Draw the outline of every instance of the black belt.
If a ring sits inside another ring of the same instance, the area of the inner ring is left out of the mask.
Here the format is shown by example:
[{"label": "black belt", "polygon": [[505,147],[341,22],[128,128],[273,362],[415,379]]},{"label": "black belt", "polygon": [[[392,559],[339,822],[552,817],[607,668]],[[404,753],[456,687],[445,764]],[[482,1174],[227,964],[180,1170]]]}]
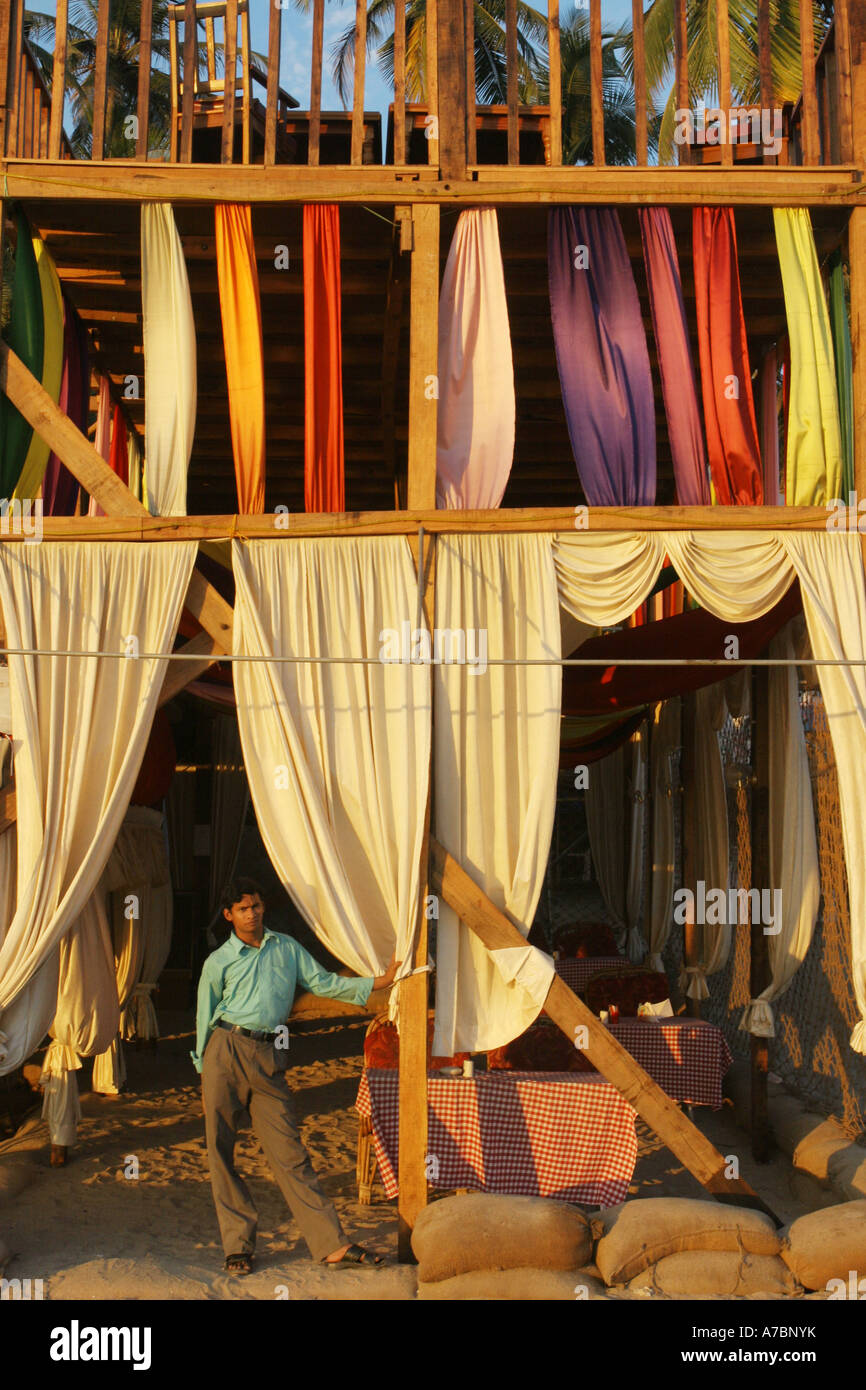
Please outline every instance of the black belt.
[{"label": "black belt", "polygon": [[273,1043],[277,1035],[275,1032],[269,1032],[261,1030],[254,1030],[238,1025],[233,1024],[221,1019],[216,1021],[216,1026],[231,1032],[240,1034],[257,1041]]}]

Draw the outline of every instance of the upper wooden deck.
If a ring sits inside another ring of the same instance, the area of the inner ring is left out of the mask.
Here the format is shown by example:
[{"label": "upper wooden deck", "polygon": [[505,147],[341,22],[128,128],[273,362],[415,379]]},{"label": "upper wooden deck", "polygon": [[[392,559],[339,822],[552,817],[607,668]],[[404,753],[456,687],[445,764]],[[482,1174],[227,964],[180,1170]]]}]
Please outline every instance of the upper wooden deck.
[{"label": "upper wooden deck", "polygon": [[[323,111],[322,92],[332,62],[324,46],[325,0],[312,0],[311,48],[304,53],[292,29],[291,68],[310,74],[306,108],[291,92],[284,11],[266,0],[189,0],[164,6],[140,0],[140,32],[112,13],[111,0],[95,0],[96,31],[88,47],[68,23],[69,0],[57,0],[55,34],[40,56],[27,40],[25,0],[0,0],[0,144],[7,195],[31,198],[286,201],[598,202],[805,204],[856,202],[863,173],[855,157],[850,0],[830,6],[789,0],[796,32],[772,33],[769,0],[756,0],[750,28],[735,29],[725,0],[711,6],[708,32],[694,0],[674,0],[669,69],[660,82],[657,58],[660,7],[634,0],[630,42],[614,41],[602,22],[602,0],[586,0],[560,22],[559,0],[549,0],[533,31],[518,22],[517,0],[505,0],[490,72],[476,68],[473,0],[426,0],[426,35],[412,31],[412,9],[395,6],[390,110],[370,111],[365,2],[357,0],[342,111]],[[676,144],[669,139],[672,109],[695,112],[700,102],[723,113],[725,130],[738,110],[782,114],[783,143],[728,138],[718,145]],[[72,82],[82,89],[86,118],[70,144]],[[614,89],[634,113],[625,126],[609,101]],[[667,100],[670,107],[660,153],[657,146],[658,117]],[[267,52],[252,52],[250,33],[267,36]],[[238,80],[226,85],[223,73],[234,68]],[[59,166],[75,157],[75,175]]]}]

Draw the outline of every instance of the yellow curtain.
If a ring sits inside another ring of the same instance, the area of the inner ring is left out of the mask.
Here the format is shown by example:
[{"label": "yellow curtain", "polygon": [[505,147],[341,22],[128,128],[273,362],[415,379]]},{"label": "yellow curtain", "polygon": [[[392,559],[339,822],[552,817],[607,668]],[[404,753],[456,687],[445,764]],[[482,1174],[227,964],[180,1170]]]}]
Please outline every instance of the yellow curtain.
[{"label": "yellow curtain", "polygon": [[[37,265],[42,301],[44,328],[44,345],[42,385],[55,403],[59,403],[63,365],[64,315],[61,287],[53,259],[40,237],[34,236],[32,240]],[[12,495],[16,498],[35,498],[41,486],[50,453],[49,445],[34,430],[20,477]]]},{"label": "yellow curtain", "polygon": [[240,514],[261,514],[264,509],[265,468],[265,430],[263,349],[258,277],[249,205],[217,204],[215,210],[217,267],[228,390],[231,433]]},{"label": "yellow curtain", "polygon": [[791,506],[821,505],[843,494],[843,464],[833,345],[827,306],[815,247],[809,211],[802,208],[774,209],[774,224],[783,284],[790,342],[792,375],[786,450],[786,503]]}]

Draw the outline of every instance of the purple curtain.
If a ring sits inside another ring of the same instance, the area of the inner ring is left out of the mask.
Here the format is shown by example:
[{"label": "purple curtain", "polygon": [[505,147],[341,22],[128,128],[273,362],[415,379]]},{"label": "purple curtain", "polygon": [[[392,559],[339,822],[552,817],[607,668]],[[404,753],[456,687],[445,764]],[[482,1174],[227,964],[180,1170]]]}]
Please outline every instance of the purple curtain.
[{"label": "purple curtain", "polygon": [[653,505],[656,491],[656,460],[654,400],[648,353],[638,296],[617,211],[576,207],[551,210],[548,222],[548,262],[550,303],[559,377],[574,458],[587,502],[592,506]]},{"label": "purple curtain", "polygon": [[711,500],[705,447],[674,235],[668,208],[642,206],[638,211],[649,294],[678,501],[682,505],[711,505]]},{"label": "purple curtain", "polygon": [[[80,430],[86,434],[89,410],[90,371],[87,333],[76,311],[64,295],[64,338],[63,365],[59,407]],[[48,461],[43,481],[43,503],[45,514],[51,516],[69,516],[74,515],[80,484],[62,463],[56,454],[52,452]]]}]

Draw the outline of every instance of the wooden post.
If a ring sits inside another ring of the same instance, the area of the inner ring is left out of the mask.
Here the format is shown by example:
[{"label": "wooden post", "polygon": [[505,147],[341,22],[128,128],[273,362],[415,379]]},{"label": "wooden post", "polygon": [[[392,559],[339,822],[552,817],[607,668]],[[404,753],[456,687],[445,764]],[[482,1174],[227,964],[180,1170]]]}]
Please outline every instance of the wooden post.
[{"label": "wooden post", "polygon": [[[682,701],[681,812],[682,868],[682,886],[696,892],[696,820],[694,808],[695,752],[695,694],[686,694]],[[684,930],[684,960],[686,967],[698,966],[700,955],[700,934],[694,922],[694,910],[689,908]],[[701,1018],[701,1001],[686,996],[686,1012],[690,1017]]]},{"label": "wooden post", "polygon": [[[224,67],[223,114],[221,144],[221,162],[226,165],[234,162],[236,88],[237,84],[237,51],[238,5],[237,0],[228,0],[224,22]],[[186,83],[186,36],[185,32],[185,63],[183,117],[186,126]],[[191,126],[189,155],[181,154],[181,160],[191,160]]]},{"label": "wooden post", "polygon": [[549,0],[548,7],[549,90],[550,122],[550,165],[555,168],[562,166],[562,105],[561,82],[561,35],[559,9],[559,0]]},{"label": "wooden post", "polygon": [[[445,180],[465,180],[467,160],[467,101],[470,95],[466,83],[466,67],[471,40],[466,31],[463,0],[438,0],[438,34],[437,43],[439,92],[444,99],[440,101],[439,120],[440,164],[441,177]],[[474,80],[471,95],[474,121]]]},{"label": "wooden post", "polygon": [[[758,0],[758,44],[761,108],[770,111],[774,110],[774,88],[772,72],[772,54],[771,31],[770,0]],[[764,148],[763,163],[776,163],[778,158]]]},{"label": "wooden post", "polygon": [[92,142],[92,159],[101,161],[104,157],[106,113],[110,0],[98,0],[98,9],[94,79]]},{"label": "wooden post", "polygon": [[635,108],[636,114],[636,161],[639,166],[646,166],[648,162],[648,134],[646,64],[644,34],[644,0],[632,0]]},{"label": "wooden post", "polygon": [[[272,2],[270,14],[268,46],[267,95],[264,165],[274,165],[276,158],[277,113],[280,71],[282,9]],[[354,149],[354,124],[353,126],[353,151]]]},{"label": "wooden post", "polygon": [[[768,689],[769,673],[767,667],[756,667],[752,675],[752,751],[754,779],[752,798],[752,815],[751,886],[760,889],[770,887],[769,822],[769,754],[768,745],[769,723]],[[751,1148],[753,1158],[761,1164],[769,1161],[770,1139],[767,1090],[769,1050],[768,1038],[750,1035],[751,1098]],[[753,921],[750,926],[750,995],[753,1000],[767,987],[770,974],[767,942],[762,923]]]},{"label": "wooden post", "polygon": [[[677,110],[691,110],[689,84],[688,34],[687,25],[687,0],[674,0],[674,33],[675,81]],[[689,164],[691,160],[691,150],[689,144],[683,144],[678,147],[680,164]]]},{"label": "wooden post", "polygon": [[[432,742],[431,767],[421,855],[418,930],[413,966],[418,972],[400,982],[400,1010],[398,1254],[403,1263],[412,1260],[411,1232],[418,1215],[427,1202],[427,1096],[428,934],[425,910],[432,801]],[[429,388],[437,373],[438,332],[439,207],[421,204],[413,211],[413,246],[411,257],[409,432],[408,507],[435,507],[437,398]],[[425,546],[424,581],[424,609],[429,628],[434,627],[434,557],[432,537]],[[417,537],[413,548],[417,567],[420,558]]]},{"label": "wooden post", "polygon": [[[726,1160],[692,1122],[680,1110],[559,976],[554,976],[543,1009],[572,1042],[576,1042],[579,1027],[585,1029],[585,1041],[579,1045],[591,1063],[615,1087],[694,1176],[718,1200],[768,1209],[743,1179],[726,1177]],[[430,838],[430,883],[490,951],[527,944],[512,922],[500,911],[437,840]]]},{"label": "wooden post", "polygon": [[813,0],[799,0],[799,20],[803,84],[801,109],[802,115],[802,163],[807,166],[817,165],[820,161],[820,151],[813,23]]},{"label": "wooden post", "polygon": [[603,52],[602,45],[601,0],[589,0],[590,18],[589,30],[590,36],[590,57],[591,111],[593,165],[597,167],[604,166],[606,162],[604,139]]},{"label": "wooden post", "polygon": [[506,32],[506,84],[507,106],[507,164],[512,165],[519,165],[518,77],[518,63],[517,0],[506,0],[505,14]]},{"label": "wooden post", "polygon": [[718,71],[719,103],[724,119],[724,137],[721,147],[721,161],[723,165],[733,165],[733,146],[731,136],[731,84],[730,39],[728,0],[716,0]]}]

